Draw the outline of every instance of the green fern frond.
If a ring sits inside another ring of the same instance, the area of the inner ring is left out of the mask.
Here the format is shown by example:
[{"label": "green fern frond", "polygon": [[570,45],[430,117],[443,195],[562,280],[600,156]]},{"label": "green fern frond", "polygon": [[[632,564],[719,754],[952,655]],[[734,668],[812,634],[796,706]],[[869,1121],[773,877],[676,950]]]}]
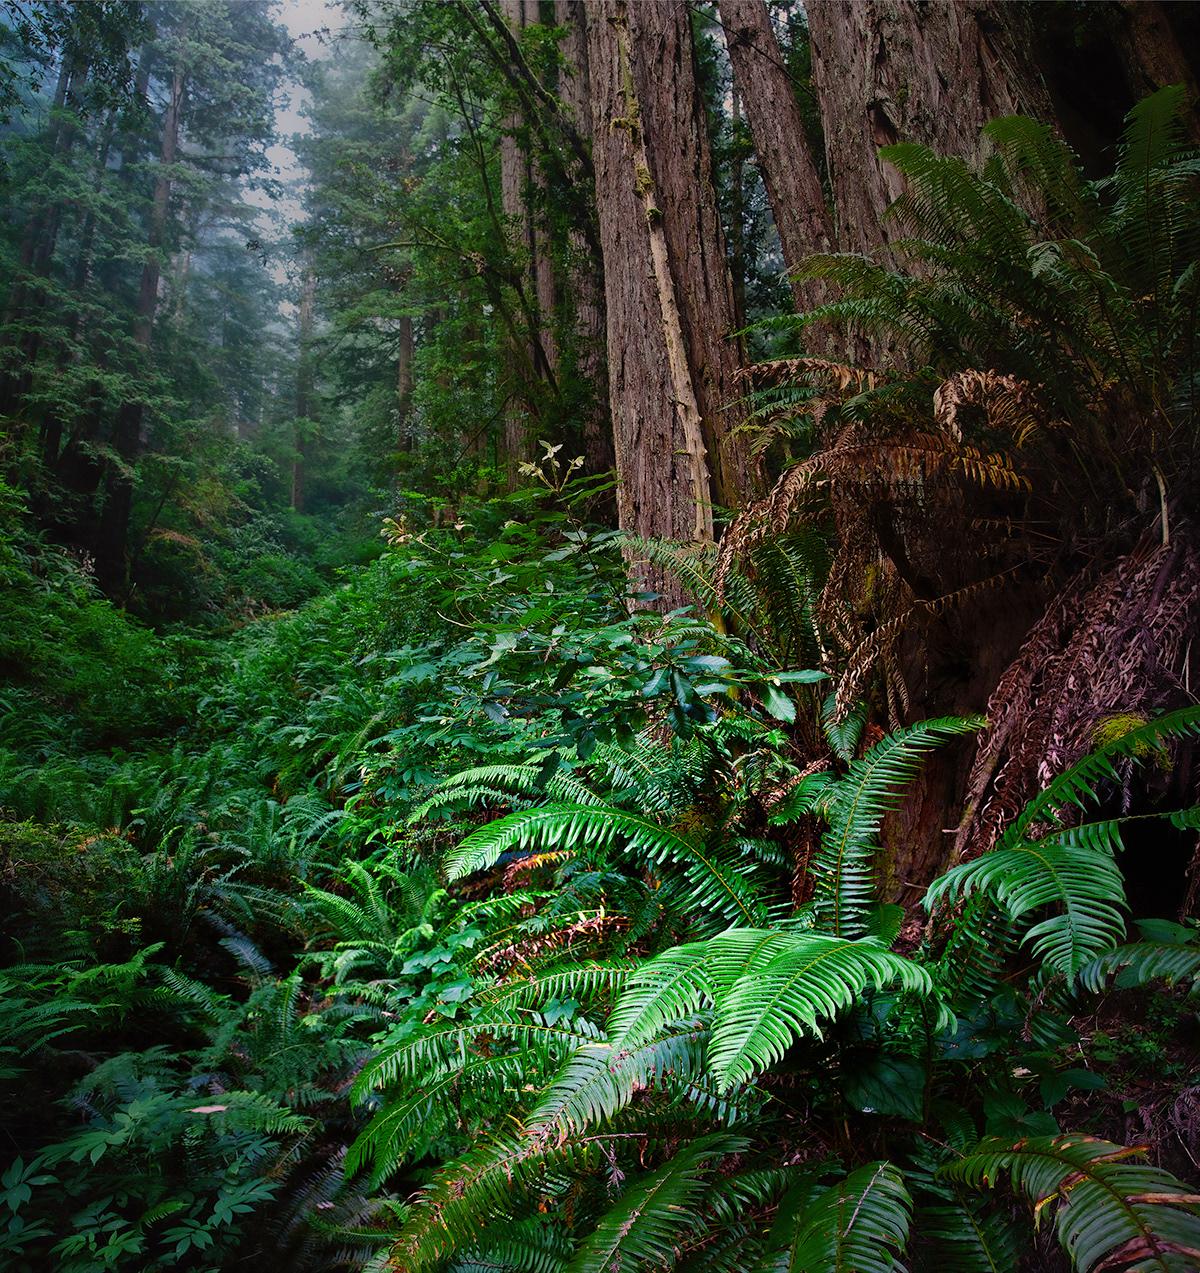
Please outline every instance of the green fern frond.
[{"label": "green fern frond", "polygon": [[1035,1218],[1052,1211],[1057,1236],[1080,1273],[1103,1267],[1121,1267],[1165,1273],[1187,1273],[1195,1267],[1200,1244],[1200,1197],[1167,1171],[1129,1160],[1146,1152],[1144,1147],[1126,1147],[1075,1132],[1058,1136],[1033,1138],[1010,1143],[996,1139],[987,1140],[957,1163],[943,1169],[944,1176],[974,1189],[993,1188],[1006,1173],[1014,1190],[1033,1206]]},{"label": "green fern frond", "polygon": [[670,862],[682,868],[691,886],[696,908],[752,925],[767,918],[764,903],[745,874],[719,850],[665,828],[628,811],[603,806],[549,805],[500,818],[468,836],[445,860],[445,870],[450,881],[493,866],[504,853],[522,849],[549,851],[573,851],[585,846],[593,851],[613,848],[659,865]]},{"label": "green fern frond", "polygon": [[472,807],[486,800],[502,803],[520,799],[550,798],[582,805],[603,803],[587,785],[569,771],[560,768],[548,775],[541,764],[493,764],[469,768],[444,779],[427,799],[415,808],[408,818],[409,824],[416,824],[426,819],[432,812]]},{"label": "green fern frond", "polygon": [[1116,988],[1123,989],[1138,987],[1156,981],[1162,981],[1170,985],[1188,981],[1200,986],[1200,945],[1145,940],[1119,946],[1100,955],[1082,967],[1078,975],[1079,985],[1094,993],[1099,993],[1114,977]]},{"label": "green fern frond", "polygon": [[397,1043],[384,1046],[359,1073],[351,1090],[352,1099],[361,1100],[373,1090],[389,1087],[399,1082],[419,1082],[428,1072],[464,1065],[478,1039],[504,1040],[515,1047],[526,1049],[543,1048],[560,1055],[596,1041],[600,1033],[582,1019],[549,1022],[538,1014],[496,1010],[483,1017],[466,1021],[441,1022],[423,1027]]},{"label": "green fern frond", "polygon": [[822,795],[822,811],[830,824],[809,867],[815,880],[814,909],[819,921],[839,936],[852,937],[865,933],[865,917],[875,902],[874,858],[878,847],[877,838],[885,815],[899,805],[903,786],[915,776],[928,753],[947,740],[980,729],[985,722],[979,717],[951,717],[926,721],[892,732],[851,763],[847,772]]},{"label": "green fern frond", "polygon": [[526,1121],[527,1132],[536,1137],[563,1138],[608,1121],[631,1102],[637,1093],[662,1084],[669,1074],[672,1089],[698,1076],[702,1069],[702,1045],[707,1036],[707,1029],[692,1029],[662,1036],[637,1047],[618,1050],[603,1042],[579,1049],[543,1094]]},{"label": "green fern frond", "polygon": [[817,1270],[852,1270],[856,1273],[902,1273],[900,1258],[907,1244],[912,1204],[900,1171],[888,1162],[875,1162],[859,1168],[834,1185],[821,1190],[805,1183],[784,1197],[768,1239],[769,1256],[760,1267],[775,1273],[813,1273]]},{"label": "green fern frond", "polygon": [[[1030,913],[1052,906],[1057,913],[1028,928],[1024,940],[1032,943],[1034,954],[1048,969],[1072,979],[1089,960],[1115,945],[1125,933],[1121,909],[1125,904],[1123,879],[1108,847],[1099,848],[1077,828],[1009,849],[995,849],[974,861],[954,867],[930,886],[925,900],[929,910],[984,892],[1014,924]],[[1111,824],[1099,824],[1111,831]]]},{"label": "green fern frond", "polygon": [[917,1267],[930,1273],[1005,1273],[1019,1266],[1023,1242],[1012,1217],[1003,1211],[985,1209],[979,1200],[969,1197],[956,1197],[953,1201],[919,1208],[915,1218],[915,1233],[920,1258]]},{"label": "green fern frond", "polygon": [[747,1140],[727,1134],[717,1133],[694,1140],[651,1175],[627,1186],[618,1200],[579,1247],[570,1266],[571,1273],[616,1273],[623,1269],[668,1266],[674,1263],[679,1240],[698,1226],[700,1206],[708,1179],[720,1159],[742,1151],[749,1146]]},{"label": "green fern frond", "polygon": [[531,1217],[523,1220],[508,1220],[482,1235],[472,1248],[454,1260],[446,1273],[562,1273],[570,1257],[572,1245],[568,1233],[551,1217]]},{"label": "green fern frond", "polygon": [[1005,830],[997,841],[997,849],[1009,848],[1025,839],[1031,826],[1037,822],[1057,819],[1059,811],[1069,806],[1083,808],[1098,799],[1097,783],[1103,779],[1122,781],[1113,761],[1123,759],[1136,763],[1148,756],[1157,754],[1157,750],[1166,740],[1200,738],[1200,706],[1189,706],[1163,715],[1127,732],[1084,757],[1058,775],[1031,801]]},{"label": "green fern frond", "polygon": [[554,1176],[588,1174],[605,1165],[609,1142],[601,1135],[555,1147],[512,1136],[501,1136],[477,1146],[444,1166],[413,1202],[389,1254],[392,1267],[411,1273],[422,1273],[439,1265],[457,1250],[472,1248],[494,1223],[516,1212],[529,1194],[543,1188],[550,1190]]},{"label": "green fern frond", "polygon": [[713,1004],[713,1024],[707,1064],[722,1094],[779,1060],[795,1040],[807,1033],[820,1037],[820,1024],[856,1002],[866,989],[895,985],[912,993],[932,994],[933,984],[926,970],[869,939],[853,941],[817,933],[758,929],[732,929],[714,938],[670,950],[650,961],[628,984],[609,1019],[610,1040],[615,1048],[630,1048],[709,1003]]},{"label": "green fern frond", "polygon": [[551,1000],[574,999],[578,1001],[590,1001],[598,996],[612,994],[620,989],[640,965],[636,959],[555,967],[545,972],[533,972],[526,976],[513,977],[480,993],[478,997],[482,1003],[509,1008],[542,1008]]},{"label": "green fern frond", "polygon": [[743,972],[716,1001],[708,1063],[721,1091],[748,1080],[781,1059],[790,1045],[806,1033],[821,1037],[821,1023],[859,1001],[867,989],[894,985],[911,993],[929,995],[934,987],[926,970],[869,939],[854,941],[813,933],[790,934],[782,952],[761,949],[745,963]]},{"label": "green fern frond", "polygon": [[428,1073],[416,1084],[374,1116],[347,1151],[345,1169],[349,1178],[368,1165],[372,1168],[372,1183],[376,1186],[393,1174],[404,1161],[422,1150],[443,1131],[457,1123],[459,1116],[454,1097],[468,1087],[479,1088],[493,1094],[499,1089],[519,1090],[542,1066],[543,1058],[533,1052],[522,1051],[494,1056],[473,1056],[465,1062],[448,1066],[440,1073]]}]

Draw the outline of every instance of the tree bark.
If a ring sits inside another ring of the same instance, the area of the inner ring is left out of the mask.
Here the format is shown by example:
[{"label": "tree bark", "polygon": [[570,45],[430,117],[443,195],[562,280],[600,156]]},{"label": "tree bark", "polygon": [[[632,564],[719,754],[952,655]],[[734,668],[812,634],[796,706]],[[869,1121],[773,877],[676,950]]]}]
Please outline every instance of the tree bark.
[{"label": "tree bark", "polygon": [[[573,339],[576,373],[588,390],[579,425],[586,473],[594,476],[612,469],[614,461],[607,364],[605,354],[605,303],[603,287],[603,266],[583,227],[575,226],[568,233],[568,279],[573,307]],[[567,32],[562,44],[565,71],[558,92],[565,108],[580,135],[589,142],[591,138],[591,104],[587,40],[587,15],[584,0],[556,0],[555,22]]]},{"label": "tree bark", "polygon": [[[807,254],[832,250],[834,242],[833,224],[816,162],[809,148],[798,103],[782,57],[764,0],[720,0],[719,10],[735,80],[740,87],[740,101],[748,123],[788,270],[794,271]],[[823,293],[818,287],[791,279],[795,307],[801,311],[820,303]]]},{"label": "tree bark", "polygon": [[[122,406],[113,427],[113,446],[119,462],[109,468],[97,535],[96,570],[98,583],[112,596],[125,590],[125,556],[133,494],[133,466],[141,450],[145,403],[133,399]],[[147,251],[141,275],[133,332],[135,343],[148,355],[152,345],[161,270],[160,254],[165,236],[172,185],[171,166],[175,161],[179,140],[182,106],[187,86],[187,74],[181,50],[174,69],[163,124],[159,157],[159,172],[156,179],[147,240]]]},{"label": "tree bark", "polygon": [[[35,316],[48,301],[43,281],[50,275],[65,205],[61,200],[48,199],[35,209],[27,221],[18,252],[19,265],[7,301],[4,318],[5,325]],[[81,104],[81,95],[86,84],[90,62],[86,53],[75,47],[65,50],[56,86],[45,146],[51,163],[67,160],[81,131],[74,119],[64,117],[64,113]],[[41,344],[41,333],[36,323],[13,343],[17,347],[0,377],[0,415],[13,415],[30,389]]]},{"label": "tree bark", "polygon": [[[550,233],[545,215],[544,198],[529,209],[531,228],[531,270],[538,317],[541,351],[551,375],[557,375],[559,363],[559,352],[554,323],[557,294]],[[541,24],[539,0],[523,0],[523,26],[527,28]],[[530,161],[528,168],[530,185],[540,193],[545,191],[545,176],[539,164]]]},{"label": "tree bark", "polygon": [[1127,37],[1119,43],[1119,50],[1124,56],[1126,74],[1133,102],[1165,86],[1180,83],[1185,89],[1192,106],[1186,118],[1193,140],[1200,139],[1200,86],[1198,82],[1200,50],[1195,43],[1200,30],[1190,5],[1163,3],[1157,0],[1124,0],[1121,7],[1126,26]]},{"label": "tree bark", "polygon": [[883,214],[904,188],[900,174],[878,157],[877,148],[900,141],[915,141],[973,162],[981,157],[980,130],[992,118],[1019,113],[1052,120],[1049,98],[1023,36],[1021,7],[985,0],[808,0],[806,7],[812,41],[814,74],[833,195],[837,247],[844,251],[872,253],[900,235],[902,229]]},{"label": "tree bark", "polygon": [[397,358],[397,448],[401,451],[408,451],[412,446],[411,425],[411,410],[414,387],[414,328],[412,316],[405,314],[399,319]]},{"label": "tree bark", "polygon": [[[713,540],[713,493],[737,497],[745,484],[736,453],[720,454],[734,420],[722,409],[733,400],[739,349],[729,335],[733,319],[732,292],[711,184],[711,170],[692,61],[689,14],[685,3],[642,5],[606,0],[589,10],[588,49],[593,105],[593,145],[607,307],[607,328],[620,526],[633,533],[702,543]],[[666,606],[682,603],[682,588],[657,568],[643,563],[638,572],[643,585],[661,593]]]},{"label": "tree bark", "polygon": [[306,463],[310,434],[313,380],[311,357],[311,346],[315,309],[316,279],[311,259],[305,264],[298,315],[298,359],[297,363],[294,444],[290,505],[295,512],[303,512],[305,508]]},{"label": "tree bark", "polygon": [[[515,106],[504,122],[500,145],[501,203],[511,236],[511,246],[521,265],[520,285],[529,297],[534,291],[532,263],[534,257],[532,221],[527,200],[527,192],[530,176],[528,159],[516,136],[522,120]],[[514,388],[521,378],[518,366],[536,365],[536,356],[531,341],[524,341],[518,336],[510,336],[513,345],[509,353],[509,378],[514,387],[510,392],[504,415],[504,439],[508,481],[510,488],[519,484],[518,466],[529,459],[532,453],[528,414]],[[502,12],[513,35],[518,36],[524,25],[524,0],[502,0]]]},{"label": "tree bark", "polygon": [[737,378],[745,354],[735,334],[737,326],[724,237],[718,213],[704,109],[697,83],[691,32],[691,11],[685,0],[658,4],[627,3],[633,83],[638,101],[653,203],[651,219],[660,221],[678,306],[717,502],[731,508],[743,501],[751,486],[745,441],[731,435],[742,419]]}]

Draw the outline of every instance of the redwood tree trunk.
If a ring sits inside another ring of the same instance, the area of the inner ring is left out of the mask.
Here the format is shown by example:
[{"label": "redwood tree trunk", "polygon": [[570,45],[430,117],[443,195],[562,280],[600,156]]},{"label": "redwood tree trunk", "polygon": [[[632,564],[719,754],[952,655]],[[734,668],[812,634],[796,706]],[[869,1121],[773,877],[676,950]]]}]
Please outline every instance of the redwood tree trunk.
[{"label": "redwood tree trunk", "polygon": [[[24,317],[34,317],[49,299],[43,282],[50,275],[65,207],[63,200],[47,200],[35,209],[29,218],[19,248],[19,267],[7,301],[4,318],[5,325]],[[63,117],[62,112],[80,106],[90,64],[86,53],[75,48],[65,51],[56,86],[48,135],[49,154],[67,159],[80,133],[75,119]],[[14,413],[30,388],[41,344],[41,334],[35,322],[31,329],[21,336],[0,379],[0,416]]]},{"label": "redwood tree trunk", "polygon": [[691,32],[691,11],[685,0],[669,0],[656,4],[627,3],[632,54],[631,62],[653,195],[652,219],[660,218],[717,502],[733,508],[749,493],[750,479],[745,441],[730,436],[741,419],[737,373],[744,361],[744,351],[734,334],[737,324],[723,232],[718,214],[704,109],[697,83]]},{"label": "redwood tree trunk", "polygon": [[[833,226],[816,161],[809,147],[798,103],[766,7],[765,0],[720,0],[719,11],[736,82],[740,87],[740,103],[748,123],[788,270],[794,270],[807,254],[833,250]],[[822,300],[819,288],[791,280],[796,309],[808,309]]]},{"label": "redwood tree trunk", "polygon": [[[528,297],[533,290],[533,230],[527,196],[530,172],[527,156],[520,146],[516,133],[522,121],[515,108],[506,119],[500,145],[501,205],[509,224],[514,252],[522,262],[520,285]],[[509,369],[510,391],[504,415],[504,447],[510,487],[518,484],[517,466],[531,457],[529,417],[516,388],[522,377],[519,367],[536,366],[536,356],[532,342],[517,334],[510,334]],[[503,14],[514,34],[519,34],[524,25],[524,0],[501,0]]]},{"label": "redwood tree trunk", "polygon": [[[736,454],[720,454],[735,418],[721,409],[734,400],[739,351],[729,334],[733,321],[732,292],[711,184],[709,156],[693,68],[688,7],[683,2],[646,5],[607,0],[589,9],[589,69],[593,102],[593,139],[597,197],[604,262],[609,364],[621,528],[638,534],[701,542],[713,539],[713,491],[735,498],[745,482]],[[639,570],[642,582],[662,593],[666,605],[680,604],[683,594],[677,583],[650,565]]]},{"label": "redwood tree trunk", "polygon": [[315,307],[316,278],[310,259],[305,266],[298,317],[299,352],[296,385],[296,419],[294,429],[294,456],[292,469],[291,508],[298,512],[304,512],[305,502],[306,461],[309,441],[313,382],[311,355],[311,345]]},{"label": "redwood tree trunk", "polygon": [[414,385],[414,333],[412,316],[405,314],[399,319],[397,358],[397,448],[401,451],[408,451],[412,446],[411,424],[410,418]]},{"label": "redwood tree trunk", "polygon": [[[905,187],[899,172],[879,158],[877,148],[900,141],[917,142],[974,163],[981,159],[980,130],[992,118],[1023,112],[1051,122],[1055,118],[1025,27],[1027,7],[990,0],[854,0],[807,0],[813,64],[835,212],[836,245],[839,250],[874,254],[889,262],[888,244],[909,231],[884,213]],[[999,602],[979,607],[970,614],[915,623],[901,651],[901,664],[912,695],[911,719],[982,710],[997,676],[1016,650],[1036,610],[1035,599],[1014,588]],[[889,818],[886,840],[892,847],[886,866],[893,895],[911,903],[946,861],[969,763],[970,749],[966,744],[935,753],[907,792],[904,806]],[[872,365],[905,356],[878,338],[855,342],[855,356]]]},{"label": "redwood tree trunk", "polygon": [[[588,475],[610,471],[614,463],[607,366],[605,355],[605,306],[602,265],[583,228],[576,225],[568,234],[568,280],[572,305],[574,369],[589,391],[578,426]],[[587,41],[587,16],[584,0],[556,0],[555,21],[567,31],[561,47],[565,66],[558,93],[572,121],[582,137],[590,141],[592,116]]]},{"label": "redwood tree trunk", "polygon": [[915,141],[972,161],[980,158],[980,129],[992,118],[1019,113],[1052,119],[1046,88],[1033,65],[1020,7],[991,0],[857,0],[808,0],[806,7],[812,41],[814,75],[822,121],[835,211],[837,245],[841,251],[872,252],[902,234],[900,225],[884,217],[887,206],[903,191],[901,175],[877,156],[877,148],[899,141]]},{"label": "redwood tree trunk", "polygon": [[[543,198],[537,207],[530,207],[528,214],[531,222],[531,268],[534,298],[536,302],[541,356],[545,359],[546,368],[552,376],[557,373],[559,362],[559,350],[554,328],[554,318],[557,296],[550,232],[546,222]],[[539,0],[523,0],[523,24],[526,28],[540,24],[540,11]],[[528,169],[529,181],[539,192],[545,190],[545,177],[538,163],[529,162]]]},{"label": "redwood tree trunk", "polygon": [[[112,595],[124,590],[125,556],[133,493],[132,467],[141,451],[144,403],[133,399],[122,406],[113,427],[113,445],[120,462],[109,469],[97,535],[96,568],[98,583]],[[175,161],[178,146],[182,105],[186,89],[186,73],[181,55],[173,74],[164,118],[159,158],[159,174],[156,180],[147,241],[147,252],[142,271],[133,332],[136,344],[148,354],[152,344],[161,268],[160,253],[165,235],[172,184],[169,168]]]}]

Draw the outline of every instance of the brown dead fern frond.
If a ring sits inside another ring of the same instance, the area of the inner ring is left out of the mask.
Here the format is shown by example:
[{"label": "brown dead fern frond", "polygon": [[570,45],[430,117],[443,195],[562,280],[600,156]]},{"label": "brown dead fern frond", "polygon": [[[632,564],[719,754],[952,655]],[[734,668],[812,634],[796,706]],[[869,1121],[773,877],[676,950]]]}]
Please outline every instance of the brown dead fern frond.
[{"label": "brown dead fern frond", "polygon": [[[982,593],[1002,586],[1016,568],[1010,568],[936,598],[916,600],[904,610],[876,628],[852,651],[835,691],[834,708],[835,719],[842,720],[861,695],[862,689],[880,660],[890,657],[906,629],[920,618],[939,616],[964,604]],[[907,692],[897,689],[897,694],[907,707]]]},{"label": "brown dead fern frond", "polygon": [[957,855],[970,858],[989,849],[1002,829],[1038,790],[1093,747],[1096,723],[1116,713],[1151,714],[1188,697],[1186,674],[1191,642],[1200,623],[1200,543],[1193,527],[1184,523],[1167,546],[1151,530],[1133,550],[1100,576],[1084,570],[1066,585],[1038,623],[992,693],[987,710],[990,726],[981,736],[967,786],[966,802],[956,841]]},{"label": "brown dead fern frond", "polygon": [[737,374],[740,381],[754,390],[779,388],[805,378],[833,385],[841,395],[852,389],[856,393],[875,386],[877,377],[875,372],[848,364],[814,357],[793,357],[765,361],[741,368]]},{"label": "brown dead fern frond", "polygon": [[966,370],[957,373],[942,383],[933,394],[934,420],[947,434],[959,442],[964,437],[958,414],[966,406],[982,411],[987,428],[1011,435],[1016,446],[1021,447],[1047,424],[1047,414],[1040,400],[1037,388],[1020,378],[995,371]]}]

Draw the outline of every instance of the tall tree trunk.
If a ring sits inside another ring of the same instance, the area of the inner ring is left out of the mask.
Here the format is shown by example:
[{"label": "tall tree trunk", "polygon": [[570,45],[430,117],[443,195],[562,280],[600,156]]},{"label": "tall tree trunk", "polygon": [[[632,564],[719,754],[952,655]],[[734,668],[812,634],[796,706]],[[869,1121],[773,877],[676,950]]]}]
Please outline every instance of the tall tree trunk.
[{"label": "tall tree trunk", "polygon": [[[96,198],[103,188],[117,120],[116,111],[110,109],[100,136],[93,160],[92,200],[89,204],[81,228],[72,277],[72,290],[75,300],[66,349],[60,354],[58,368],[60,372],[80,359],[78,343],[83,327],[83,301],[92,276],[95,259]],[[41,426],[40,447],[43,462],[48,470],[55,470],[59,463],[63,431],[63,413],[58,407],[50,409]],[[83,410],[82,402],[77,409]]]},{"label": "tall tree trunk", "polygon": [[[131,399],[120,408],[113,428],[113,446],[119,461],[109,469],[97,537],[96,568],[98,582],[112,596],[124,591],[126,570],[125,556],[133,494],[133,467],[141,450],[145,402]],[[182,107],[188,78],[181,49],[172,77],[169,97],[164,116],[159,157],[159,172],[155,183],[146,254],[141,277],[133,331],[135,343],[148,355],[152,345],[161,270],[161,250],[165,237],[173,181],[170,170],[177,155]]]},{"label": "tall tree trunk", "polygon": [[[47,199],[37,206],[26,223],[18,254],[19,263],[5,309],[4,322],[6,326],[24,319],[35,319],[48,300],[43,281],[50,275],[64,210],[63,200]],[[65,52],[56,85],[46,145],[51,165],[67,160],[80,133],[75,120],[64,117],[64,112],[81,104],[81,95],[86,84],[90,60],[84,51],[69,46]],[[35,320],[28,330],[9,343],[11,350],[0,378],[0,415],[13,415],[29,390],[41,344],[41,333]]]},{"label": "tall tree trunk", "polygon": [[[877,148],[900,141],[914,141],[974,163],[983,157],[980,130],[991,119],[1020,112],[1053,122],[1054,114],[1026,27],[1032,16],[1024,5],[988,0],[855,0],[808,0],[806,7],[812,43],[813,67],[835,213],[836,246],[839,250],[873,254],[890,264],[890,243],[909,231],[884,213],[905,186],[899,172],[880,159]],[[998,605],[913,625],[899,657],[912,694],[913,719],[982,710],[994,680],[1018,646],[1033,616],[1029,597],[1015,589]],[[951,841],[945,832],[957,819],[956,806],[965,785],[970,749],[966,746],[938,751],[906,793],[905,806],[889,817],[886,841],[894,848],[886,865],[896,894],[910,902],[944,862]],[[869,365],[903,360],[905,353],[873,337],[855,342],[855,356]],[[903,548],[917,554],[919,546],[905,543]]]},{"label": "tall tree trunk", "polygon": [[745,161],[740,141],[742,114],[741,90],[736,78],[730,88],[730,119],[733,136],[733,146],[730,164],[730,230],[729,259],[735,319],[738,328],[744,327],[746,318],[745,199]]},{"label": "tall tree trunk", "polygon": [[315,313],[316,278],[311,258],[305,263],[298,316],[298,341],[299,349],[297,365],[293,462],[290,503],[294,511],[303,512],[305,508],[306,463],[310,441],[313,381],[311,347]]},{"label": "tall tree trunk", "polygon": [[[637,534],[703,543],[713,540],[713,488],[736,494],[743,480],[734,456],[720,456],[732,421],[722,410],[732,400],[738,348],[728,335],[733,319],[732,292],[710,179],[710,166],[692,60],[689,13],[684,3],[637,5],[621,0],[604,0],[589,10],[588,51],[593,107],[593,139],[597,197],[604,262],[608,342],[620,526]],[[640,567],[641,582],[661,593],[667,606],[684,599],[677,582],[652,565]]]},{"label": "tall tree trunk", "polygon": [[808,0],[806,6],[812,42],[814,77],[823,126],[836,220],[836,237],[839,250],[868,253],[884,246],[902,230],[883,213],[904,188],[900,174],[876,155],[879,147],[899,141],[915,141],[973,162],[981,156],[980,129],[993,118],[1020,112],[1051,120],[1050,102],[1040,75],[1033,67],[1021,7],[992,0],[854,0]]},{"label": "tall tree trunk", "polygon": [[397,399],[397,449],[403,453],[412,447],[411,418],[412,399],[414,388],[414,325],[411,315],[405,314],[400,317],[398,330],[396,395]]},{"label": "tall tree trunk", "polygon": [[[605,344],[605,304],[603,286],[603,263],[593,249],[584,228],[575,225],[568,234],[570,296],[573,302],[575,370],[589,390],[580,422],[581,444],[588,474],[604,473],[613,467],[614,457]],[[570,117],[583,138],[590,141],[592,116],[588,60],[587,15],[584,0],[556,0],[555,21],[567,31],[562,44],[564,72],[558,93]]]},{"label": "tall tree trunk", "polygon": [[[522,264],[520,283],[527,297],[534,293],[532,266],[534,256],[532,223],[527,198],[530,173],[528,159],[519,142],[517,132],[521,124],[520,116],[515,106],[505,121],[500,145],[501,205],[509,226],[514,252]],[[510,334],[509,369],[510,390],[504,413],[504,443],[509,487],[519,485],[518,466],[532,455],[528,414],[515,388],[522,378],[518,366],[536,365],[536,355],[531,342]],[[502,0],[502,11],[511,31],[518,37],[524,25],[524,0]]]},{"label": "tall tree trunk", "polygon": [[737,324],[724,238],[718,213],[704,109],[697,83],[691,28],[691,10],[685,0],[653,4],[627,3],[633,84],[640,110],[642,136],[651,184],[647,213],[653,220],[660,219],[710,464],[716,501],[732,508],[747,494],[751,483],[745,442],[731,434],[744,417],[740,412],[737,376],[745,354],[735,334]]},{"label": "tall tree trunk", "polygon": [[[788,270],[792,272],[809,253],[830,251],[834,244],[833,224],[817,164],[808,144],[801,113],[764,0],[720,0],[719,13],[741,102],[748,122]],[[796,309],[807,309],[820,302],[822,294],[819,288],[791,279]]]},{"label": "tall tree trunk", "polygon": [[1200,45],[1200,22],[1192,11],[1193,6],[1165,3],[1155,0],[1123,0],[1121,8],[1126,27],[1126,38],[1118,42],[1118,50],[1123,56],[1131,96],[1134,101],[1167,85],[1180,84],[1185,87],[1191,107],[1187,119],[1193,139],[1200,140]]},{"label": "tall tree trunk", "polygon": [[[545,214],[545,201],[542,197],[529,211],[532,233],[531,271],[538,316],[541,353],[551,376],[557,373],[559,361],[559,350],[554,328],[554,318],[557,294],[550,233]],[[523,0],[523,26],[527,28],[541,24],[539,0]],[[531,185],[542,195],[545,190],[545,176],[539,164],[531,162],[528,169]]]}]

